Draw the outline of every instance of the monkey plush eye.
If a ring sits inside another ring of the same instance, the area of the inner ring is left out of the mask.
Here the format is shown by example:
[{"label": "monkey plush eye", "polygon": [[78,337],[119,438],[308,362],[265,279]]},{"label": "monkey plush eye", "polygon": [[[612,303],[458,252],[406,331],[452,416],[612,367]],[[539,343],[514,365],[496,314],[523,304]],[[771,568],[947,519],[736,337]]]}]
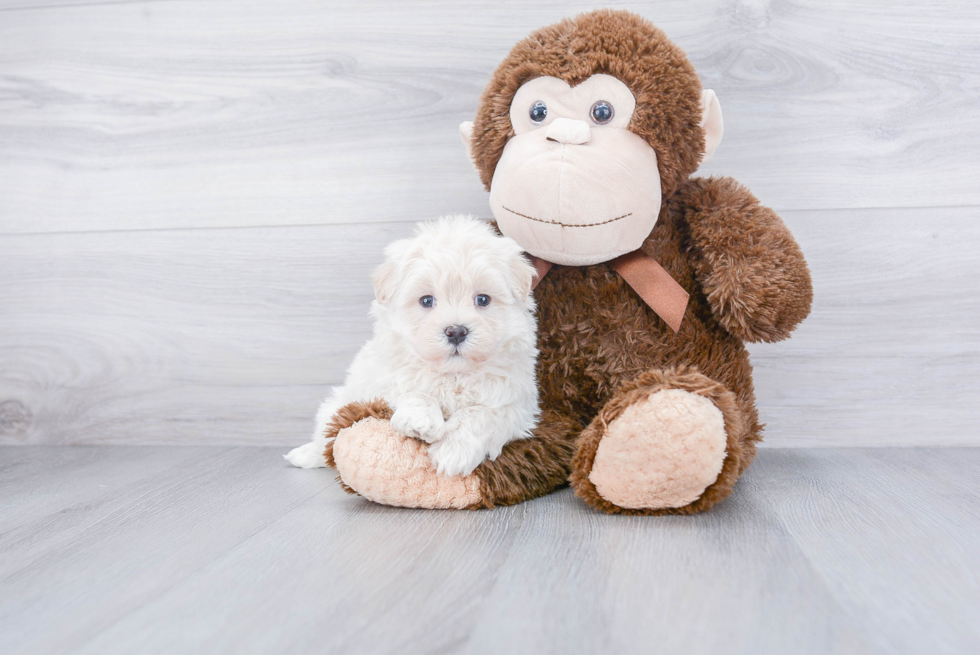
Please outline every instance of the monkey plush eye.
[{"label": "monkey plush eye", "polygon": [[545,103],[539,100],[532,105],[529,111],[530,120],[535,123],[540,123],[544,121],[547,116],[547,107]]},{"label": "monkey plush eye", "polygon": [[424,308],[433,308],[435,301],[434,297],[430,295],[422,296],[419,301],[421,306]]},{"label": "monkey plush eye", "polygon": [[489,296],[484,294],[480,294],[475,297],[475,302],[476,306],[481,307],[485,307],[489,305],[491,300]]},{"label": "monkey plush eye", "polygon": [[600,100],[593,104],[591,111],[591,118],[596,124],[603,125],[611,121],[614,115],[614,109],[612,105],[606,101]]}]

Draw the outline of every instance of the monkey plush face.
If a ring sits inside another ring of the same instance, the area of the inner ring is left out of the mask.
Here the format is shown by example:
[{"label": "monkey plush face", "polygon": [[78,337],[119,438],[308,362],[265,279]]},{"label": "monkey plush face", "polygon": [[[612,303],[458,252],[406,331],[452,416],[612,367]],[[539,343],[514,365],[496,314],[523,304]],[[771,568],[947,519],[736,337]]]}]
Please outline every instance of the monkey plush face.
[{"label": "monkey plush face", "polygon": [[508,112],[515,135],[507,142],[491,182],[490,204],[500,229],[533,254],[548,261],[570,265],[584,265],[605,261],[638,249],[657,221],[661,203],[660,181],[656,153],[643,139],[628,130],[636,101],[626,85],[614,77],[598,73],[574,87],[555,77],[539,77],[520,86]]},{"label": "monkey plush face", "polygon": [[463,123],[460,133],[490,193],[490,205],[500,230],[538,258],[563,265],[588,265],[606,261],[638,249],[656,224],[664,195],[669,195],[719,143],[722,128],[720,108],[712,91],[703,91],[685,55],[650,23],[630,13],[601,10],[545,28],[518,44],[498,69],[483,96],[476,123]]}]

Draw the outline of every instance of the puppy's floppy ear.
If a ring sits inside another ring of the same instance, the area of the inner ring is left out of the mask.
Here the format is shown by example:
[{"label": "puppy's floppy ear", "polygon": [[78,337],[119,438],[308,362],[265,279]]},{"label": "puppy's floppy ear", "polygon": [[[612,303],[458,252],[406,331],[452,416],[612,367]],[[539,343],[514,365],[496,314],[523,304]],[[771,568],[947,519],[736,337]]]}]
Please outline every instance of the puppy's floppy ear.
[{"label": "puppy's floppy ear", "polygon": [[394,295],[397,276],[398,267],[396,263],[391,261],[385,261],[373,273],[372,278],[376,298],[378,302],[384,304]]},{"label": "puppy's floppy ear", "polygon": [[510,270],[513,281],[515,293],[519,296],[522,302],[526,301],[532,289],[533,281],[536,274],[536,270],[522,253],[517,253],[512,256],[510,264]]},{"label": "puppy's floppy ear", "polygon": [[389,244],[385,250],[386,259],[374,272],[372,276],[376,298],[379,303],[383,304],[389,301],[396,293],[400,276],[401,264],[404,258],[408,244],[406,240],[400,240]]}]

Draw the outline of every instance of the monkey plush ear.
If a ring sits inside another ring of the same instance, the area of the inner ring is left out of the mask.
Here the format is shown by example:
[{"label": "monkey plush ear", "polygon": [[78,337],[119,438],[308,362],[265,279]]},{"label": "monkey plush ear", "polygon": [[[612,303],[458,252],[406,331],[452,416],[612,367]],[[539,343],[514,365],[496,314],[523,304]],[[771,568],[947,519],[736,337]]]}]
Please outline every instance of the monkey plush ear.
[{"label": "monkey plush ear", "polygon": [[705,150],[702,163],[706,162],[713,154],[721,141],[724,130],[722,112],[717,96],[713,90],[703,90],[702,95],[702,116],[700,124],[705,133]]},{"label": "monkey plush ear", "polygon": [[466,121],[461,123],[459,128],[461,139],[471,162],[475,166],[477,166],[473,155],[472,140],[474,124],[472,121]]}]

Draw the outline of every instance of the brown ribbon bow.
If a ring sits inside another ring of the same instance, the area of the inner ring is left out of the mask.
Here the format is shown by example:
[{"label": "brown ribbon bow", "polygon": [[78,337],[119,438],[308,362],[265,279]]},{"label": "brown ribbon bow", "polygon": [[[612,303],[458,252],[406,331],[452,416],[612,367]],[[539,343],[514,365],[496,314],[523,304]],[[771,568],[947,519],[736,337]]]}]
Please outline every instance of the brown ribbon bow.
[{"label": "brown ribbon bow", "polygon": [[[641,250],[637,250],[612,260],[610,264],[657,315],[661,317],[676,333],[679,329],[689,300],[689,295],[658,262]],[[532,288],[536,288],[554,264],[530,255],[531,260],[537,271],[537,275]]]}]

